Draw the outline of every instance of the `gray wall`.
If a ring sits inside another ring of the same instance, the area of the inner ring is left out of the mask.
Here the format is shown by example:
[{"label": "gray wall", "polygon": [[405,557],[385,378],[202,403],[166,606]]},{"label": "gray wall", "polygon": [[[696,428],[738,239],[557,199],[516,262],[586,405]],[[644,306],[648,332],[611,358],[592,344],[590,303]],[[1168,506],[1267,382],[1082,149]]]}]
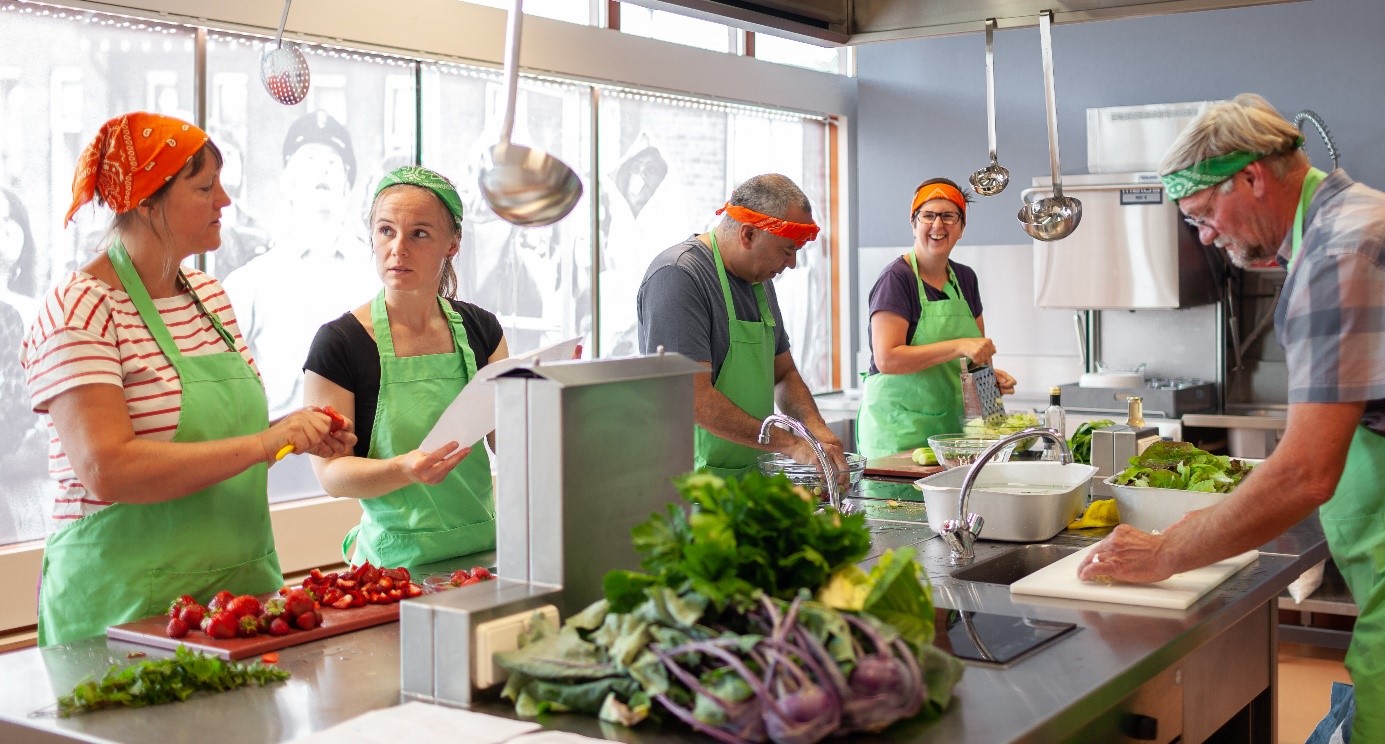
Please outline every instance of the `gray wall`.
[{"label": "gray wall", "polygon": [[[1267,6],[1054,26],[1053,37],[1062,173],[1086,173],[1086,108],[1229,98],[1241,92],[1260,92],[1287,116],[1308,107],[1323,116],[1342,153],[1342,166],[1357,179],[1385,189],[1385,8],[1382,0],[1313,0]],[[945,176],[961,182],[986,161],[984,36],[977,34],[861,45],[858,49],[858,165],[860,246],[907,245],[911,240],[906,216],[913,188],[926,177]],[[1012,185],[1002,194],[973,205],[962,245],[1020,244],[1030,242],[1016,222],[1020,188],[1049,173],[1038,29],[1033,27],[996,32],[997,145],[1001,163],[1011,169]],[[1331,162],[1311,126],[1307,150],[1319,166]]]}]

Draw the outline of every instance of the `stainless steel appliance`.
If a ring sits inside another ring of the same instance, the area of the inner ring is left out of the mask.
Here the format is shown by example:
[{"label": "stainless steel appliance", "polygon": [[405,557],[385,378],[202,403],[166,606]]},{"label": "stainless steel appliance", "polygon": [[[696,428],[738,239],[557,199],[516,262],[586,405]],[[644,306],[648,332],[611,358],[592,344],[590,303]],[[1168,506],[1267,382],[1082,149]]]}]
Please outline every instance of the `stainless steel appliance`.
[{"label": "stainless steel appliance", "polygon": [[1196,379],[1174,378],[1147,378],[1142,386],[1134,387],[1100,388],[1081,387],[1077,382],[1060,385],[1062,407],[1068,410],[1097,412],[1126,413],[1130,396],[1142,397],[1145,415],[1163,418],[1178,418],[1188,413],[1214,412],[1217,406],[1216,387],[1214,383]]},{"label": "stainless steel appliance", "polygon": [[[1106,309],[1184,308],[1216,302],[1220,299],[1220,276],[1225,263],[1215,250],[1201,246],[1194,231],[1184,223],[1175,202],[1166,198],[1156,173],[1129,173],[1065,176],[1064,190],[1081,198],[1084,206],[1082,227],[1058,242],[1034,242],[1035,305],[1045,308]],[[1022,192],[1026,201],[1050,195],[1049,178],[1034,178],[1034,187]]]}]

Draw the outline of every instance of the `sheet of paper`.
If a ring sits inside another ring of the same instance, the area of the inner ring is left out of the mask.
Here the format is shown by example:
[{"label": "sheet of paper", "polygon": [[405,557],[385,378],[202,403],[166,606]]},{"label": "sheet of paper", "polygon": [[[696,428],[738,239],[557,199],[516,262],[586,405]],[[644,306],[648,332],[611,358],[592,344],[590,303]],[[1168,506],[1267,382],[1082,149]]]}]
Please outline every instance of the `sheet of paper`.
[{"label": "sheet of paper", "polygon": [[498,744],[541,729],[538,723],[514,720],[438,705],[412,701],[401,705],[369,712],[308,736],[293,740],[297,744],[397,744],[404,741],[413,744]]},{"label": "sheet of paper", "polygon": [[420,446],[423,451],[432,451],[454,440],[464,447],[471,446],[495,429],[495,388],[494,379],[504,373],[537,360],[543,362],[571,360],[582,338],[576,337],[534,351],[519,355],[482,367],[475,378],[468,383],[442,414]]}]

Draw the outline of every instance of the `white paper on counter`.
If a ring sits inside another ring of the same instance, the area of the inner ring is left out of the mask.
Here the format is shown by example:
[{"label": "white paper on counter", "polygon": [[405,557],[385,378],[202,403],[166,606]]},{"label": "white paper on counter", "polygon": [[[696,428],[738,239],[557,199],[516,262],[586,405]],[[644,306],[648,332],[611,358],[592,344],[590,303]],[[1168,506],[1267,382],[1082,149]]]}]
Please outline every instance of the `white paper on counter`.
[{"label": "white paper on counter", "polygon": [[493,380],[502,374],[535,361],[546,362],[571,360],[582,338],[576,337],[543,348],[484,366],[444,411],[420,446],[423,451],[432,451],[452,441],[456,441],[463,447],[471,446],[496,428],[495,413],[495,385]]},{"label": "white paper on counter", "polygon": [[498,744],[541,729],[538,723],[513,720],[424,702],[412,701],[395,707],[371,711],[306,737],[293,740],[295,744],[398,744],[403,741],[415,744],[447,743],[452,744]]}]

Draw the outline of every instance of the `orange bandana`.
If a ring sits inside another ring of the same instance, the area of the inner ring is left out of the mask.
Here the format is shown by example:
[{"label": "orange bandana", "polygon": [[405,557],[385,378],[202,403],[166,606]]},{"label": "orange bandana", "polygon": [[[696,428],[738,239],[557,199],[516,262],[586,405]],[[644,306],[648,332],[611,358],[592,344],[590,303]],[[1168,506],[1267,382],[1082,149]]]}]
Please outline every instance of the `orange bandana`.
[{"label": "orange bandana", "polygon": [[794,240],[797,246],[801,247],[818,236],[820,228],[814,223],[796,223],[765,215],[744,207],[732,205],[729,202],[716,212],[717,216],[725,213],[736,221],[756,228],[777,236]]},{"label": "orange bandana", "polygon": [[78,209],[98,197],[118,214],[127,212],[171,181],[209,139],[208,135],[196,126],[175,118],[148,112],[133,112],[110,120],[102,125],[95,138],[81,154],[73,182],[73,201],[65,217],[64,226],[70,222]]},{"label": "orange bandana", "polygon": [[945,183],[932,183],[922,187],[915,193],[910,210],[911,218],[924,203],[936,199],[944,199],[951,202],[957,206],[965,218],[967,204],[963,195],[959,190]]}]

